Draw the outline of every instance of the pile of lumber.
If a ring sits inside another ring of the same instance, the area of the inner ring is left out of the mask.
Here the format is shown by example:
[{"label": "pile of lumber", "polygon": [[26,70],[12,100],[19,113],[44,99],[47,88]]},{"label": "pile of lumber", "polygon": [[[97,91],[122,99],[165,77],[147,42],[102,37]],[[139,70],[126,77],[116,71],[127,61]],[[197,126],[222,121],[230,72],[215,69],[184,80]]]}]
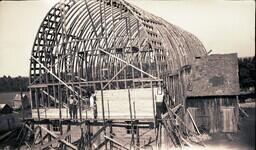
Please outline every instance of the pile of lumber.
[{"label": "pile of lumber", "polygon": [[163,115],[162,116],[162,123],[165,130],[170,139],[172,144],[176,147],[183,147],[185,146],[192,147],[192,144],[197,144],[203,146],[205,146],[202,139],[200,139],[202,136],[191,114],[187,109],[186,112],[189,116],[194,127],[194,130],[191,130],[179,115],[178,115],[180,111],[184,110],[182,107],[184,106],[180,104],[173,108],[168,107],[168,106],[165,100],[164,102],[166,106],[167,110],[167,112]]}]

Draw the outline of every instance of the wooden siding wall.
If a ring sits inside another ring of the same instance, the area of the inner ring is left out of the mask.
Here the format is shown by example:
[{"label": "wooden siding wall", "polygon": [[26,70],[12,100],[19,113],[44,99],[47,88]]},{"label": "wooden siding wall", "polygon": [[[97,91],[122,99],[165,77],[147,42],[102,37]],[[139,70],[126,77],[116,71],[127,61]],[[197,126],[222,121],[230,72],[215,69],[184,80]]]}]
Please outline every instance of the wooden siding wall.
[{"label": "wooden siding wall", "polygon": [[[118,90],[107,90],[103,91],[104,105],[105,109],[105,113],[108,117],[108,112],[111,119],[116,118],[130,119],[129,103],[128,90],[126,89],[120,89]],[[154,115],[155,104],[153,105],[153,96],[152,92],[154,89],[154,95],[158,94],[157,93],[157,88],[152,89],[150,88],[138,88],[136,89],[130,89],[131,106],[133,111],[132,113],[135,111],[136,113],[136,118],[149,118],[153,119],[155,114]],[[96,95],[97,99],[98,113],[99,117],[101,117],[102,109],[101,96],[101,92],[97,90]],[[133,106],[133,102],[135,105],[135,110],[134,110]],[[154,98],[154,103],[156,102]],[[109,107],[109,112],[108,109],[108,105]]]},{"label": "wooden siding wall", "polygon": [[189,109],[196,109],[195,118],[194,118],[198,127],[207,131],[211,133],[222,132],[236,132],[237,130],[238,114],[239,114],[238,109],[238,104],[236,96],[232,96],[228,97],[203,97],[187,98],[186,103],[186,108]]},{"label": "wooden siding wall", "polygon": [[175,101],[174,107],[180,104],[186,105],[184,104],[185,94],[186,89],[187,91],[189,81],[189,77],[191,72],[191,69],[189,68],[184,68],[186,69],[177,70],[175,74],[171,74],[167,76],[163,76],[164,82],[164,87],[165,85],[167,89],[169,94],[171,97],[171,99]]}]

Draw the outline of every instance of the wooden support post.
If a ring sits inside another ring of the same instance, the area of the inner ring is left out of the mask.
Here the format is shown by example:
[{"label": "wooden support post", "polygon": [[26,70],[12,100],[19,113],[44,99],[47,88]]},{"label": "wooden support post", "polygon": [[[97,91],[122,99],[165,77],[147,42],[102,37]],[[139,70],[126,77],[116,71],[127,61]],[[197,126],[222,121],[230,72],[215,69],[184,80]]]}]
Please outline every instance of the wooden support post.
[{"label": "wooden support post", "polygon": [[[67,131],[68,133],[71,129],[71,125],[69,123],[67,126]],[[66,137],[68,138],[66,140],[71,143],[71,135]]]},{"label": "wooden support post", "polygon": [[[152,100],[153,112],[154,122],[154,126],[156,126],[156,118],[155,114],[156,116],[155,103],[155,96],[153,86],[152,80],[150,83],[151,84],[152,94]],[[156,129],[155,132],[156,134]]]},{"label": "wooden support post", "polygon": [[87,138],[88,142],[88,147],[86,147],[90,150],[92,148],[91,137],[91,132],[92,134],[91,130],[90,121],[88,121],[87,124],[87,134],[88,140]]},{"label": "wooden support post", "polygon": [[[113,138],[113,132],[112,123],[111,121],[109,125],[110,133],[110,138],[114,139]],[[113,143],[114,142],[110,141],[110,150],[114,149],[113,148]]]},{"label": "wooden support post", "polygon": [[[81,123],[82,121],[82,106],[81,99],[78,95],[78,102],[79,110],[78,108],[79,112],[79,116]],[[79,94],[81,95],[82,93],[81,88],[81,84],[79,84],[79,88],[80,90]]]},{"label": "wooden support post", "polygon": [[[47,124],[47,129],[50,131],[51,130],[50,125],[50,123]],[[49,134],[48,136],[48,142],[52,141],[51,140],[51,136]]]},{"label": "wooden support post", "polygon": [[158,126],[159,130],[159,143],[158,143],[161,150],[162,148],[162,135],[163,137],[162,132],[162,124],[159,124],[159,128]]},{"label": "wooden support post", "polygon": [[[103,122],[103,126],[107,125],[106,124],[105,120],[105,116],[104,103],[103,93],[103,89],[102,88],[103,88],[102,83],[101,81],[101,97],[102,109],[102,114]],[[106,136],[106,128],[104,128],[104,136]],[[105,149],[107,149],[107,143],[105,146]],[[105,138],[105,140],[106,140],[106,139]]]},{"label": "wooden support post", "polygon": [[61,87],[60,89],[60,85],[58,90],[59,94],[59,98],[60,96],[59,101],[59,122],[58,120],[60,131],[61,136],[63,134],[62,127],[62,96],[63,98]]},{"label": "wooden support post", "polygon": [[[139,125],[139,120],[135,120],[137,121],[136,134],[136,146],[139,147],[140,147],[140,137],[138,123]],[[137,148],[138,150],[140,149],[138,148]]]},{"label": "wooden support post", "polygon": [[132,136],[130,146],[130,150],[133,144],[134,146],[134,126],[132,114],[131,98],[130,95],[130,90],[128,87],[128,91],[129,105],[130,118],[131,122],[131,128]]},{"label": "wooden support post", "polygon": [[40,122],[40,114],[39,107],[40,103],[39,105],[38,94],[38,89],[35,89],[35,100],[37,112],[38,118]]},{"label": "wooden support post", "polygon": [[107,100],[108,112],[108,119],[110,119],[110,109],[109,104],[109,100]]},{"label": "wooden support post", "polygon": [[136,120],[136,111],[135,102],[133,100],[133,105],[134,115],[133,113],[134,117],[134,120]]}]

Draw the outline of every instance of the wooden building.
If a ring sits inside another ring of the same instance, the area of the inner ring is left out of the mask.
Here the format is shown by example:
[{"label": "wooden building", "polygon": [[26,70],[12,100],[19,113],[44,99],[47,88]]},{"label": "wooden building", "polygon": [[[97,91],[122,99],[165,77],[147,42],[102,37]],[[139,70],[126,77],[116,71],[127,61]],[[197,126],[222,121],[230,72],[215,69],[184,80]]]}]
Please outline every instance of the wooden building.
[{"label": "wooden building", "polygon": [[[32,118],[27,118],[29,130],[39,134],[32,147],[40,148],[63,148],[68,147],[74,149],[102,149],[104,145],[106,149],[122,148],[127,149],[139,149],[149,146],[166,149],[161,146],[172,141],[174,146],[180,146],[185,142],[183,132],[179,132],[176,121],[182,124],[181,128],[185,128],[183,123],[184,109],[175,109],[179,106],[185,106],[186,90],[185,85],[190,85],[191,71],[191,65],[196,61],[200,60],[196,58],[208,59],[206,50],[202,43],[192,34],[123,0],[65,0],[54,5],[46,15],[41,24],[36,35],[31,54],[29,75],[32,110]],[[69,116],[71,95],[76,97],[78,117],[74,119]],[[95,107],[85,108],[88,101],[88,92],[96,92],[97,102],[97,112]],[[166,106],[168,113],[163,115],[159,109],[162,105]],[[162,140],[164,133],[170,139]],[[60,133],[56,136],[55,131],[59,129]],[[188,104],[193,95],[186,100]],[[96,138],[101,139],[101,143],[97,142]],[[126,142],[131,146],[127,148]],[[78,131],[76,134],[71,132]]]},{"label": "wooden building", "polygon": [[0,93],[0,103],[5,104],[9,104],[12,108],[17,109],[21,108],[22,106],[26,108],[31,106],[30,97],[29,92],[23,92],[22,97],[21,99],[21,93],[19,92],[7,92],[5,93]]},{"label": "wooden building", "polygon": [[12,104],[13,108],[17,109],[19,108],[23,108],[21,107],[26,108],[30,108],[31,104],[29,96],[29,94],[30,93],[26,92],[22,94],[22,98],[21,96],[20,92],[19,94],[18,92],[12,100]]},{"label": "wooden building", "polygon": [[237,54],[215,54],[205,57],[197,58],[195,62],[192,66],[191,80],[187,88],[187,92],[186,107],[191,113],[195,119],[196,123],[198,127],[211,133],[220,132],[237,132],[238,113],[239,115],[238,104],[239,87],[238,66],[238,61]]},{"label": "wooden building", "polygon": [[9,114],[13,112],[13,108],[7,104],[0,104],[0,114]]}]

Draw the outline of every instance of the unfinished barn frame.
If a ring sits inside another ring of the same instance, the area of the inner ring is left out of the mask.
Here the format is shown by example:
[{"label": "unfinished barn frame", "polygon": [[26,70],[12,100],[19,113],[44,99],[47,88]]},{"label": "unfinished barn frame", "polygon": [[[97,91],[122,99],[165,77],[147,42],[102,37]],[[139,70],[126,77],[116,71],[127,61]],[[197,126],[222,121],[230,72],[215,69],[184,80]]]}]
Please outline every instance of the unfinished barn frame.
[{"label": "unfinished barn frame", "polygon": [[[34,142],[26,145],[41,149],[58,147],[63,148],[68,147],[74,149],[88,148],[86,149],[115,148],[128,149],[132,148],[140,149],[153,144],[158,147],[163,143],[171,143],[167,140],[172,140],[173,145],[179,145],[186,142],[175,125],[174,119],[179,121],[183,129],[189,130],[184,122],[186,91],[190,82],[191,66],[195,59],[208,56],[202,43],[195,36],[168,22],[122,0],[66,0],[56,4],[47,14],[40,26],[33,45],[30,63],[30,90],[32,102],[32,119],[27,119],[26,129],[35,133]],[[78,119],[71,119],[69,115],[69,95],[75,95],[78,103]],[[86,98],[88,91],[96,92],[97,113],[87,105]],[[130,143],[130,147],[118,140],[118,133]],[[167,113],[163,116],[163,104],[167,109]],[[167,135],[167,139],[161,139],[162,135]],[[132,135],[125,137],[124,132]],[[59,131],[59,136],[53,131]],[[164,127],[164,132],[160,129]]]}]

